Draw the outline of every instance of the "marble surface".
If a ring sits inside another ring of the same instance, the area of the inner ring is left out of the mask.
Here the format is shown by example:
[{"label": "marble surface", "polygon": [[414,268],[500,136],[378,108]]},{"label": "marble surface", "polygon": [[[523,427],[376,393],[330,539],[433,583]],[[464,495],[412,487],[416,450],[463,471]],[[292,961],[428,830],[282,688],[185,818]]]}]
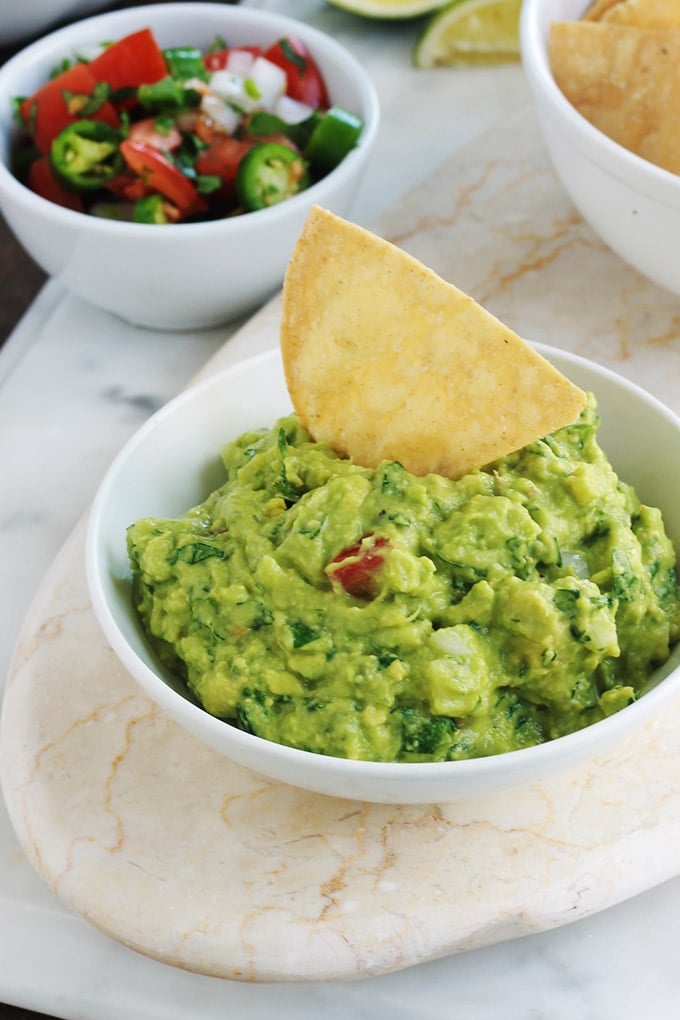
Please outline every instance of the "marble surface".
[{"label": "marble surface", "polygon": [[[368,176],[356,215],[431,264],[527,336],[578,351],[637,379],[677,409],[680,305],[624,267],[578,220],[547,167],[531,114],[506,120],[526,99],[520,69],[427,78],[430,95],[414,72],[394,76],[394,60],[408,61],[405,28],[355,30],[348,19],[317,4],[300,4],[312,19],[352,39],[375,64],[376,80],[388,106],[382,163],[399,173]],[[676,879],[575,924],[348,985],[334,981],[256,986],[192,974],[146,958],[107,938],[66,908],[34,874],[4,818],[1,824],[0,998],[66,1017],[160,1017],[237,1015],[272,1016],[450,1016],[453,1002],[463,1018],[632,1018],[643,1010],[662,1020],[677,1016],[680,986],[674,952],[680,932],[680,885]],[[0,562],[6,595],[0,642],[4,668],[28,604],[51,560],[81,516],[104,469],[124,438],[157,406],[180,387],[218,351],[230,357],[245,353],[251,329],[230,341],[231,328],[194,336],[141,334],[70,299],[51,284],[0,356],[0,458],[12,485],[1,490]],[[634,783],[641,824],[629,830],[625,852],[616,841],[600,853],[601,872],[626,873],[629,893],[672,873],[679,835],[669,829],[663,843],[653,842],[658,790],[652,770]],[[405,105],[427,143],[412,167],[398,162],[399,118]],[[41,590],[44,594],[67,562],[68,583],[78,584],[77,530]],[[448,160],[404,201],[399,197],[443,159]],[[73,664],[73,676],[88,672],[84,645]],[[465,144],[501,118],[496,132],[472,146]],[[449,138],[439,130],[444,110],[454,114]],[[577,825],[565,842],[589,841]],[[510,804],[498,825],[513,828]],[[559,889],[555,912],[569,899],[568,890]],[[59,806],[49,805],[53,825],[61,825]],[[38,604],[29,619],[41,618]],[[472,886],[467,906],[476,904]]]},{"label": "marble surface", "polygon": [[[680,874],[680,791],[675,780],[680,759],[680,699],[636,734],[583,766],[530,787],[460,803],[419,806],[372,805],[319,796],[253,775],[197,742],[156,708],[121,667],[101,635],[89,603],[83,565],[84,525],[81,521],[57,557],[23,626],[5,692],[0,745],[0,765],[6,801],[20,844],[38,873],[65,904],[109,936],[161,962],[205,975],[254,982],[347,980],[394,972],[444,955],[468,951],[576,921]],[[276,344],[281,303],[274,301],[222,348],[200,374]],[[517,150],[503,178],[509,184],[531,151],[532,120],[515,122]],[[490,158],[488,143],[476,149],[475,171]],[[435,258],[438,248],[432,236],[429,254]]]}]

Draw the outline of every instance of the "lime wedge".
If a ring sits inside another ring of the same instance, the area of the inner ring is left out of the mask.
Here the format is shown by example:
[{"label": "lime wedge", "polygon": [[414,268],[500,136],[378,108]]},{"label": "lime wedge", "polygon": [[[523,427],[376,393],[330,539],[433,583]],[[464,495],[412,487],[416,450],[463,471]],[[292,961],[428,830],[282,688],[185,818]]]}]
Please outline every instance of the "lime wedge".
[{"label": "lime wedge", "polygon": [[451,0],[327,0],[329,5],[367,18],[380,19],[405,19],[414,18],[431,13],[448,4]]},{"label": "lime wedge", "polygon": [[434,14],[427,23],[416,44],[413,55],[413,61],[416,67],[426,69],[440,66],[463,65],[486,65],[519,59],[519,20],[521,0],[454,0]]}]

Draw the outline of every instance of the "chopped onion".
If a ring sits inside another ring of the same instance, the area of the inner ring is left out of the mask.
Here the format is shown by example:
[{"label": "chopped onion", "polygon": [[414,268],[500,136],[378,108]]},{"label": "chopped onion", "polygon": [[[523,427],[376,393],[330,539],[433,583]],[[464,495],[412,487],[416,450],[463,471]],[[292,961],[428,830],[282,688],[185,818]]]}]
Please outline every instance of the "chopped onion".
[{"label": "chopped onion", "polygon": [[460,628],[454,626],[439,629],[434,632],[431,637],[431,642],[436,648],[440,649],[448,655],[452,656],[469,657],[471,653],[471,646],[464,636],[464,631]]},{"label": "chopped onion", "polygon": [[203,80],[197,77],[191,77],[193,78],[186,79],[183,84],[185,89],[189,89],[197,92],[201,95],[206,95],[209,91],[207,83]]},{"label": "chopped onion", "polygon": [[209,81],[210,92],[216,95],[222,100],[242,113],[248,113],[256,109],[259,104],[259,99],[248,91],[247,80],[226,70],[221,70],[212,74]]},{"label": "chopped onion", "polygon": [[288,124],[296,124],[307,120],[314,112],[313,108],[305,104],[286,95],[282,95],[278,100],[273,111],[281,120]]},{"label": "chopped onion", "polygon": [[246,81],[246,88],[250,88],[251,94],[257,93],[256,103],[259,108],[272,112],[279,98],[286,93],[287,81],[285,71],[264,57],[257,57],[253,63],[250,74]]},{"label": "chopped onion", "polygon": [[584,557],[579,554],[563,550],[561,553],[562,565],[573,573],[573,575],[579,578],[588,578],[590,575],[590,569]]},{"label": "chopped onion", "polygon": [[204,96],[201,102],[201,111],[210,119],[221,126],[227,133],[232,134],[238,127],[241,121],[241,114],[231,106],[216,95],[209,94]]},{"label": "chopped onion", "polygon": [[226,63],[226,70],[231,73],[243,78],[249,77],[255,57],[250,51],[239,49],[231,49],[228,55]]}]

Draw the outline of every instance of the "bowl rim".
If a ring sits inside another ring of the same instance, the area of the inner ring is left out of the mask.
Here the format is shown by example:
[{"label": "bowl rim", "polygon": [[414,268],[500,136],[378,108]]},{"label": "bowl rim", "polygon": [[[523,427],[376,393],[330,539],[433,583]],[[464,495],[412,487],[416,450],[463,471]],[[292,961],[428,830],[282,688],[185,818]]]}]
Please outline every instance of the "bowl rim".
[{"label": "bowl rim", "polygon": [[[85,554],[87,584],[95,615],[106,639],[128,672],[147,694],[181,725],[228,758],[258,771],[252,760],[261,749],[268,764],[260,768],[263,773],[275,777],[278,768],[310,771],[314,776],[313,790],[330,793],[339,776],[357,783],[361,792],[370,784],[403,791],[403,803],[409,803],[407,791],[433,786],[435,800],[460,800],[472,793],[539,780],[572,763],[587,761],[630,734],[633,712],[639,726],[660,712],[661,707],[680,690],[680,655],[680,643],[661,669],[661,679],[632,704],[613,715],[552,741],[487,757],[444,762],[382,762],[349,760],[289,747],[240,730],[183,697],[142,660],[124,637],[105,595],[101,576],[106,568],[106,555],[102,548],[102,514],[128,457],[166,419],[187,403],[199,400],[206,392],[237,380],[240,373],[260,368],[262,364],[280,360],[280,352],[275,348],[242,360],[194,384],[152,415],[119,451],[104,476],[91,506],[86,525]],[[617,385],[644,402],[672,425],[680,437],[680,418],[669,407],[640,386],[603,365],[568,351],[537,342],[531,345],[546,358],[582,367]],[[229,731],[230,750],[223,747],[226,726]],[[498,783],[498,773],[508,772],[505,783]],[[384,796],[375,799],[385,803],[396,798]]]},{"label": "bowl rim", "polygon": [[[546,33],[541,27],[548,0],[523,0],[520,18],[520,44],[522,64],[530,87],[537,101],[547,103],[561,118],[561,128],[566,127],[572,141],[584,155],[626,184],[655,199],[673,207],[680,206],[680,176],[647,160],[610,138],[586,119],[569,101],[558,87],[551,70],[547,52]],[[584,12],[591,0],[579,0]]]},{"label": "bowl rim", "polygon": [[[148,22],[153,31],[153,20],[179,16],[195,23],[204,14],[242,24],[260,20],[265,24],[272,24],[272,34],[299,34],[310,47],[322,46],[335,57],[349,79],[357,84],[362,95],[364,125],[356,147],[329,173],[304,191],[281,203],[237,216],[201,222],[175,224],[181,230],[171,235],[185,241],[208,236],[226,230],[237,237],[257,224],[273,226],[283,219],[308,205],[310,200],[323,206],[327,191],[334,190],[340,178],[351,177],[356,162],[365,160],[372,148],[380,125],[380,105],[375,85],[358,59],[342,44],[323,31],[287,15],[255,8],[235,6],[203,0],[196,2],[179,1],[143,5],[90,15],[48,33],[18,51],[0,69],[0,86],[28,62],[48,55],[62,46],[67,50],[80,30],[112,27],[134,23],[130,30]],[[0,193],[9,202],[51,219],[57,226],[86,229],[94,235],[109,235],[112,230],[120,239],[143,237],[153,244],[168,244],[167,231],[149,231],[148,225],[105,219],[62,207],[34,193],[14,176],[5,158],[0,157]],[[11,153],[11,138],[6,155]]]}]

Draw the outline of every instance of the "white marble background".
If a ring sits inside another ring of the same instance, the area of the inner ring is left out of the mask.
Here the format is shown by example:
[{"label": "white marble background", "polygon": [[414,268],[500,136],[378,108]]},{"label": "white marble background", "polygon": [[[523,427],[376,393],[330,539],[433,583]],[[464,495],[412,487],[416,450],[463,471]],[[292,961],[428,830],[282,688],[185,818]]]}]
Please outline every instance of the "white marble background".
[{"label": "white marble background", "polygon": [[[398,974],[347,985],[251,986],[199,977],[149,961],[102,937],[83,920],[69,915],[42,885],[22,856],[4,815],[0,819],[0,999],[75,1020],[247,1016],[257,1020],[294,1017],[449,1018],[460,1020],[632,1020],[641,1014],[661,1020],[680,1017],[680,971],[675,963],[680,936],[680,879],[588,919],[555,931],[424,965]],[[66,296],[52,282],[0,354],[0,563],[4,611],[0,619],[0,677],[6,674],[16,633],[48,565],[85,509],[111,457],[149,413],[181,388],[230,335],[231,328],[193,335],[161,335],[135,330]],[[369,224],[399,204],[400,196],[448,157],[529,102],[520,67],[476,71],[414,72],[409,65],[413,27],[370,25],[311,0],[260,3],[313,21],[352,47],[371,70],[383,103],[384,123],[379,145],[355,210],[356,219]],[[677,334],[679,303],[663,297],[664,314]],[[410,148],[404,147],[404,123],[409,125]]]}]

